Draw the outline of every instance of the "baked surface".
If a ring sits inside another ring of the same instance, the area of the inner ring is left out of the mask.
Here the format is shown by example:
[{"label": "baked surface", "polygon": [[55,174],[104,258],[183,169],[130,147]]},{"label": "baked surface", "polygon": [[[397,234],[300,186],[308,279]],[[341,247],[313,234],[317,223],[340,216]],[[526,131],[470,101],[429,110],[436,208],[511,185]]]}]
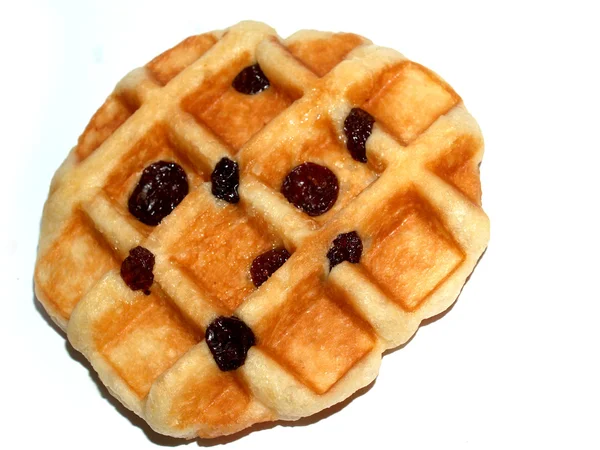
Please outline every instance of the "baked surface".
[{"label": "baked surface", "polygon": [[[445,311],[455,300],[489,240],[489,221],[482,209],[478,167],[484,151],[480,130],[456,93],[436,74],[390,49],[378,47],[355,34],[300,31],[284,41],[267,25],[246,21],[222,31],[193,36],[125,76],[95,115],[54,178],[43,215],[35,277],[36,295],[74,347],[86,356],[112,394],[161,433],[179,437],[214,437],[237,432],[257,422],[299,419],[342,401],[377,377],[382,352],[408,341],[422,320]],[[128,213],[127,200],[145,167],[158,160],[174,161],[184,168],[189,181],[189,194],[158,226],[145,225]],[[291,169],[308,160],[330,168],[339,179],[339,196],[331,210],[313,218],[291,205],[280,192],[282,181]],[[236,315],[256,334],[257,344],[250,348],[245,364],[233,372],[219,371],[204,339],[205,329],[216,317]],[[129,289],[118,271],[129,250],[141,244],[156,256],[151,295]],[[347,150],[343,122],[354,106],[369,112],[376,121],[366,145],[367,164],[354,160]],[[231,205],[211,195],[210,172],[224,156],[240,163],[240,203]],[[326,254],[337,235],[357,230],[365,247],[359,264],[344,262],[330,270]],[[284,246],[292,256],[258,289],[251,283],[248,267],[260,253]],[[257,95],[241,95],[230,84],[242,69],[258,62],[271,86]]]}]

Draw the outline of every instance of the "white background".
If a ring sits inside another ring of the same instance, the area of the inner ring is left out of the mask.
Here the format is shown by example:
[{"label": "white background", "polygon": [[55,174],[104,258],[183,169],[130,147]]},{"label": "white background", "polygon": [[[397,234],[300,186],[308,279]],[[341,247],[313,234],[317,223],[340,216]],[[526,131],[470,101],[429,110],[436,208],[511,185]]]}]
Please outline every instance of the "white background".
[{"label": "white background", "polygon": [[491,219],[492,235],[489,248],[453,309],[444,318],[421,329],[407,347],[385,356],[378,379],[367,392],[329,413],[293,426],[276,426],[252,432],[237,440],[203,441],[199,445],[226,444],[228,449],[373,448],[423,449],[428,448],[600,448],[600,306],[599,171],[600,33],[592,2],[387,2],[371,0],[358,2],[294,1],[118,1],[2,2],[0,14],[0,111],[1,117],[0,223],[1,277],[0,448],[81,449],[133,448],[142,449],[183,443],[159,436],[110,398],[78,354],[70,348],[34,302],[32,279],[41,210],[51,177],[95,111],[123,75],[189,35],[226,27],[244,19],[264,20],[286,36],[301,28],[357,32],[382,45],[392,47],[441,74],[458,92],[481,125],[486,141],[486,151],[481,169],[484,207]]}]

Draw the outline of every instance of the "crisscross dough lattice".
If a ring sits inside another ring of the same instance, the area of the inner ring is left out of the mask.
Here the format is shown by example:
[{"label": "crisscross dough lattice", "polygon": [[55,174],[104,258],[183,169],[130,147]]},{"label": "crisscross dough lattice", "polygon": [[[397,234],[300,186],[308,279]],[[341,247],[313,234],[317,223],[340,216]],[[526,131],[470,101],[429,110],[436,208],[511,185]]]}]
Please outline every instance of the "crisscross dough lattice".
[{"label": "crisscross dough lattice", "polygon": [[[110,391],[160,433],[183,437],[211,437],[232,433],[261,421],[297,419],[341,401],[376,378],[382,352],[407,341],[422,321],[450,307],[487,244],[490,224],[480,205],[479,163],[483,153],[482,135],[456,93],[434,73],[389,49],[374,46],[357,35],[302,31],[283,41],[267,25],[245,22],[224,31],[191,37],[125,77],[95,115],[54,179],[44,211],[35,279],[38,298],[75,347],[89,359]],[[175,161],[185,169],[191,190],[180,205],[156,227],[145,226],[127,211],[127,199],[145,167],[157,160]],[[286,201],[279,191],[283,179],[294,166],[309,161],[329,167],[339,179],[340,194],[332,210],[312,218]],[[218,315],[237,315],[252,329],[257,339],[242,367],[232,372],[220,372],[203,338],[207,325]],[[157,256],[151,296],[129,290],[120,277],[118,268],[130,249],[141,244]],[[353,106],[366,110],[377,120],[367,144],[368,164],[354,161],[345,147],[344,120]],[[240,204],[231,205],[211,195],[210,172],[224,155],[240,162]],[[365,247],[360,264],[341,263],[330,272],[325,254],[337,234],[357,230]],[[258,289],[250,282],[249,267],[256,256],[275,247],[285,247],[293,256]],[[230,86],[239,71],[258,61],[271,86],[259,94],[245,97]]]}]

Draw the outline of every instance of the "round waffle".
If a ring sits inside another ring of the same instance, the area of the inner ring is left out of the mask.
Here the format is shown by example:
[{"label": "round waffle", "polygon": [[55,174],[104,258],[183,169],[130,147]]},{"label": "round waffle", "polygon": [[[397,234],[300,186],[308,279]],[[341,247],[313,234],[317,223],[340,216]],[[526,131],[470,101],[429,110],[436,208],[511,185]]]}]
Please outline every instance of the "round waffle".
[{"label": "round waffle", "polygon": [[[214,437],[236,432],[258,422],[299,419],[342,401],[377,377],[382,352],[408,341],[422,321],[450,307],[488,243],[490,222],[481,208],[479,171],[484,146],[478,126],[454,91],[437,74],[389,49],[378,47],[355,34],[300,31],[284,41],[265,24],[245,21],[224,31],[192,36],[126,76],[96,113],[53,179],[43,215],[35,279],[36,295],[74,347],[86,356],[112,394],[160,433],[180,437]],[[150,216],[138,216],[131,204],[146,195],[140,184],[154,173],[156,185],[176,178],[178,200],[156,208]],[[307,190],[294,176],[309,176],[320,169],[325,185]],[[243,347],[241,360],[231,366],[230,352]],[[322,202],[302,206],[307,191]],[[262,254],[263,271],[252,267]],[[331,179],[336,180],[335,193],[331,194]]]}]

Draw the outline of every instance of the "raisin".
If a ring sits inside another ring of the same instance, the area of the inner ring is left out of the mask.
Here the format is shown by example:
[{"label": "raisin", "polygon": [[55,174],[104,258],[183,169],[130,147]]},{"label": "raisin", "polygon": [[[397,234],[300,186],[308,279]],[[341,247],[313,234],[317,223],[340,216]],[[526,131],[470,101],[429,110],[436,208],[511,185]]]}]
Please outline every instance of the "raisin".
[{"label": "raisin", "polygon": [[129,256],[122,262],[120,273],[123,280],[130,289],[134,291],[142,289],[145,295],[149,295],[151,286],[154,279],[153,270],[155,262],[155,258],[152,252],[141,246],[137,246],[129,251]]},{"label": "raisin", "polygon": [[310,216],[317,216],[329,211],[337,200],[339,188],[337,177],[331,170],[326,167],[310,162],[306,162],[294,168],[285,178],[281,188],[281,192],[289,202],[306,213]]},{"label": "raisin", "polygon": [[255,258],[251,265],[250,272],[253,284],[257,287],[261,286],[271,275],[285,263],[290,256],[290,253],[284,248],[280,249],[272,249],[262,254]]},{"label": "raisin", "polygon": [[205,334],[206,341],[216,363],[221,371],[229,371],[237,369],[244,364],[248,351],[251,346],[255,345],[255,337],[251,329],[241,320],[234,316],[230,317],[220,316],[213,321],[208,327]]},{"label": "raisin", "polygon": [[359,108],[353,108],[345,120],[344,125],[344,132],[347,138],[347,147],[353,159],[357,161],[365,163],[367,162],[366,151],[366,143],[371,134],[375,120],[373,116],[367,112]]},{"label": "raisin", "polygon": [[232,86],[240,93],[248,95],[254,95],[268,88],[270,85],[269,81],[258,64],[254,64],[243,69],[235,78],[232,83]]},{"label": "raisin", "polygon": [[158,161],[145,168],[136,187],[129,198],[128,207],[131,214],[144,224],[155,226],[159,224],[185,197],[188,193],[189,188],[186,174],[182,167],[173,162]]},{"label": "raisin", "polygon": [[212,194],[218,198],[234,204],[239,202],[240,198],[238,193],[239,181],[239,169],[237,163],[226,157],[223,157],[216,165],[211,175],[212,189]]},{"label": "raisin", "polygon": [[343,261],[347,261],[355,264],[359,262],[363,248],[361,239],[355,230],[348,233],[339,234],[335,239],[327,254],[327,257],[330,262],[330,270],[335,266]]}]

